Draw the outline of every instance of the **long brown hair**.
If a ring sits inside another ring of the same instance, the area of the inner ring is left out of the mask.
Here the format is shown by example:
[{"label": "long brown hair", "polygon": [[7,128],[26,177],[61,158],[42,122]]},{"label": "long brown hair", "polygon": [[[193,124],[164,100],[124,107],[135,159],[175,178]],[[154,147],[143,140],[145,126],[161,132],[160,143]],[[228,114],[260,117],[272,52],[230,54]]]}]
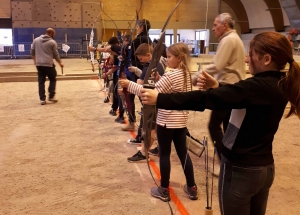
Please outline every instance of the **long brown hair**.
[{"label": "long brown hair", "polygon": [[287,118],[294,114],[300,118],[300,68],[298,64],[294,61],[293,56],[293,49],[290,43],[287,38],[283,35],[279,33],[275,32],[265,32],[256,35],[250,43],[250,51],[254,50],[256,54],[262,56],[268,54],[271,56],[272,60],[278,68],[276,69],[280,70],[284,69],[287,63],[291,64],[286,74],[279,82],[279,86],[287,97],[291,104],[291,108],[289,112],[286,117]]},{"label": "long brown hair", "polygon": [[[179,66],[182,70],[184,73],[184,78],[185,78],[184,82],[184,86],[186,89],[186,91],[188,91],[187,86],[188,88],[187,83],[188,83],[187,78],[189,78],[191,84],[191,74],[189,66],[190,64],[190,52],[187,46],[183,43],[177,43],[168,47],[167,50],[169,52],[173,55],[177,57],[179,56],[181,57],[181,61]],[[192,90],[192,85],[188,87],[190,87],[190,90]]]}]

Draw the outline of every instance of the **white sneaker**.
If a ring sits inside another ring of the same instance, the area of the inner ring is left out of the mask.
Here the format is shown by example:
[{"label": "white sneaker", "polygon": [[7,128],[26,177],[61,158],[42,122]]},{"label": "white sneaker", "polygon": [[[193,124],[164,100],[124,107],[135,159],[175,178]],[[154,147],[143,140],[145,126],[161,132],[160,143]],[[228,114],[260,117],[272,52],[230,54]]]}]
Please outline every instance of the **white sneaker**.
[{"label": "white sneaker", "polygon": [[40,103],[41,105],[45,105],[46,103],[46,101],[41,100]]}]

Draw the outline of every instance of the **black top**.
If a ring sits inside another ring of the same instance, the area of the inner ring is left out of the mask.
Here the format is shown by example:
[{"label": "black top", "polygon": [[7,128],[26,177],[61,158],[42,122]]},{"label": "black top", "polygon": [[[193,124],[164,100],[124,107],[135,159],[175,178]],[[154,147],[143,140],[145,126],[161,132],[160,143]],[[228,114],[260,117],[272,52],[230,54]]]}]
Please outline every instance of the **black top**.
[{"label": "black top", "polygon": [[131,57],[132,65],[137,67],[142,70],[143,68],[143,66],[138,59],[134,54],[136,49],[137,49],[139,45],[143,43],[147,43],[147,44],[151,45],[152,41],[150,37],[149,37],[147,32],[141,32],[132,42],[132,47],[131,47],[133,52]]},{"label": "black top", "polygon": [[157,101],[157,108],[173,110],[193,110],[202,111],[205,109],[217,110],[228,109],[233,109],[231,115],[230,121],[223,139],[224,148],[222,153],[228,160],[237,165],[246,166],[262,166],[274,163],[272,152],[272,144],[274,137],[287,104],[287,98],[279,88],[277,83],[286,73],[275,71],[266,71],[268,72],[257,73],[254,77],[244,80],[232,85],[225,85],[215,89],[210,89],[206,91],[202,91],[198,90],[185,93],[169,94],[159,94]]},{"label": "black top", "polygon": [[[164,68],[160,62],[158,62],[157,69],[158,74],[161,76],[163,75],[165,71]],[[145,64],[144,69],[143,67],[142,73],[139,78],[139,79],[144,80],[146,73],[150,63],[146,63],[148,64]]]},{"label": "black top", "polygon": [[111,45],[111,51],[115,52],[116,53],[118,54],[116,55],[120,55],[121,53],[121,46],[115,45]]}]

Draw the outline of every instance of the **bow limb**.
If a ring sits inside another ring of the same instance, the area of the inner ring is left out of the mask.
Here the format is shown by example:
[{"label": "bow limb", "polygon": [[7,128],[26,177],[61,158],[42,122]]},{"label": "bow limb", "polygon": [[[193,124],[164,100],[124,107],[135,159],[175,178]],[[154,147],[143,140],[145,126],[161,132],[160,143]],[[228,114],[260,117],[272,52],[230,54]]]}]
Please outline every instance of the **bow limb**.
[{"label": "bow limb", "polygon": [[[93,73],[95,69],[94,68],[94,52],[92,51],[90,51],[90,55],[91,61],[92,69]],[[94,32],[92,28],[90,36],[89,46],[90,46],[94,47],[93,46]]]},{"label": "bow limb", "polygon": [[[160,39],[159,39],[157,44],[154,48],[153,50],[151,62],[147,70],[144,81],[143,86],[145,88],[154,89],[155,87],[155,77],[151,76],[154,71],[156,71],[156,69],[161,57],[164,50],[164,48],[162,45],[164,41],[165,33],[166,28],[172,16],[176,10],[183,0],[180,0],[173,9],[167,19],[162,29]],[[156,119],[152,118],[154,117],[155,106],[149,107],[148,106],[150,105],[144,105],[143,108],[145,112],[146,113],[143,113],[145,128],[143,125],[143,135],[145,135],[144,142],[147,153],[145,154],[148,154],[148,152],[150,145],[151,136],[149,136],[149,129],[153,127],[151,127],[147,126],[147,123],[151,123]]]}]

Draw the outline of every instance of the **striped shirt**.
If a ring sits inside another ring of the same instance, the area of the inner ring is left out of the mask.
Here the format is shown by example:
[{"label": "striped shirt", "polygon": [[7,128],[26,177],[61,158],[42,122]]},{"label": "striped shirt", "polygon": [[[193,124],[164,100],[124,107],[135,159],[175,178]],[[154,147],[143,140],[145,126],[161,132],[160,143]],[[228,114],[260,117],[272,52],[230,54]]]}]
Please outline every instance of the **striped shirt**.
[{"label": "striped shirt", "polygon": [[[156,88],[159,93],[171,93],[191,91],[191,87],[190,76],[186,75],[187,84],[185,84],[185,73],[181,70],[172,70],[169,72],[164,74],[160,79],[155,85]],[[187,126],[188,115],[188,111],[184,110],[182,111],[172,110],[158,109],[158,111],[156,123],[161,126],[166,126],[166,128],[183,128]],[[128,87],[128,91],[139,96],[140,96],[140,91],[144,86],[134,83],[135,82],[130,82]]]}]

